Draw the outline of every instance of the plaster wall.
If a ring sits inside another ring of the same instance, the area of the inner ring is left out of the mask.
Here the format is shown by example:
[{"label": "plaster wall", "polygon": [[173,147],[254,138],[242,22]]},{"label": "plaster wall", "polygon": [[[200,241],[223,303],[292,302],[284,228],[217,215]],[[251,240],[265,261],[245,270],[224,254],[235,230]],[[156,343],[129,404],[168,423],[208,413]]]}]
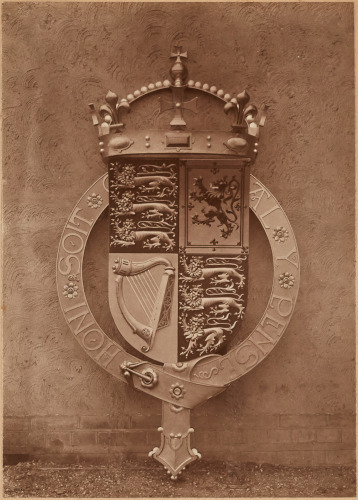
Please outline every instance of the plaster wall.
[{"label": "plaster wall", "polygon": [[[354,150],[353,3],[207,3],[4,3],[3,8],[3,66],[4,290],[4,382],[5,454],[106,460],[118,453],[133,452],[146,453],[159,439],[152,431],[160,424],[160,403],[115,380],[88,358],[67,328],[58,303],[55,285],[56,252],[63,226],[77,199],[104,171],[87,106],[92,101],[98,108],[109,88],[122,97],[151,82],[166,79],[170,65],[168,56],[175,41],[189,52],[189,76],[196,81],[207,82],[232,93],[247,90],[255,104],[267,103],[270,110],[261,136],[259,156],[252,172],[275,194],[293,225],[301,260],[301,289],[293,319],[279,344],[265,361],[222,394],[193,411],[193,425],[198,427],[195,443],[207,457],[232,456],[236,458],[281,463],[354,463],[355,394],[354,247]],[[269,247],[254,215],[250,218],[250,294],[246,324],[247,332],[259,317],[269,293],[271,273]],[[113,320],[109,317],[106,284],[107,222],[104,217],[86,254],[87,294],[103,326],[114,332]],[[131,120],[140,128],[158,119],[154,106]],[[204,106],[201,119],[207,122],[210,112]]]}]

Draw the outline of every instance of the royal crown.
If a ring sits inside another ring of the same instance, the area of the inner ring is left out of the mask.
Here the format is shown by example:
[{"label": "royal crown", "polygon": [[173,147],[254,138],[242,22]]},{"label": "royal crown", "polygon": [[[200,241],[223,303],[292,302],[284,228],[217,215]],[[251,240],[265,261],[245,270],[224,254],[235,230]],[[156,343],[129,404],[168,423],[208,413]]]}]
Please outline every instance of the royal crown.
[{"label": "royal crown", "polygon": [[[182,52],[180,46],[176,46],[170,57],[175,59],[169,72],[170,80],[159,81],[140,88],[120,100],[116,94],[110,91],[106,94],[106,103],[99,108],[99,118],[93,104],[89,105],[91,110],[93,123],[98,129],[100,152],[104,161],[108,160],[125,152],[126,155],[147,154],[169,154],[174,153],[231,155],[239,158],[244,162],[250,164],[255,161],[258,151],[259,130],[265,123],[267,105],[262,105],[259,110],[255,105],[249,103],[250,97],[246,90],[234,96],[215,86],[188,79],[188,71],[185,61],[188,52]],[[184,96],[189,91],[199,94],[203,93],[223,102],[223,111],[233,117],[231,131],[209,130],[189,131],[183,113],[189,111],[196,113],[198,96],[186,101]],[[158,92],[164,94],[159,99],[160,108],[159,114],[169,110],[175,114],[165,130],[135,130],[126,130],[124,122],[124,116],[131,111],[131,107],[137,100]]]}]

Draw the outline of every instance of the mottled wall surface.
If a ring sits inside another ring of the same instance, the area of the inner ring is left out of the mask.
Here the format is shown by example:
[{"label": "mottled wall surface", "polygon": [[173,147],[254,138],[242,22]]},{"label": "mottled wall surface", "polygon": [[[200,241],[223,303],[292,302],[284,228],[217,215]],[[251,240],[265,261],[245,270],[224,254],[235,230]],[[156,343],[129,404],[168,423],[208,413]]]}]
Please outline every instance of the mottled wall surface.
[{"label": "mottled wall surface", "polygon": [[[355,330],[354,317],[354,167],[353,3],[309,4],[83,3],[3,4],[4,182],[4,386],[5,452],[27,454],[76,453],[103,456],[126,448],[145,452],[159,439],[148,432],[159,423],[160,403],[115,380],[88,358],[67,328],[58,303],[55,285],[56,250],[65,221],[78,198],[104,171],[87,106],[90,101],[99,106],[109,88],[122,97],[149,83],[168,78],[168,55],[175,41],[188,50],[190,77],[233,93],[247,89],[254,103],[269,105],[268,117],[260,141],[260,152],[253,172],[278,198],[293,226],[301,258],[301,290],[293,319],[278,346],[263,363],[212,401],[194,411],[194,424],[198,423],[197,446],[216,457],[215,445],[239,458],[288,463],[351,463],[354,459]],[[251,216],[250,297],[246,327],[248,331],[262,311],[269,292],[271,271],[269,249],[255,216]],[[106,263],[106,218],[96,228],[98,236],[87,249],[87,292],[101,324],[113,331],[113,322],[107,314]],[[150,123],[159,117],[149,109],[143,119],[133,114],[134,124]],[[207,123],[211,111],[203,109],[202,120]],[[116,447],[111,436],[123,441]]]}]

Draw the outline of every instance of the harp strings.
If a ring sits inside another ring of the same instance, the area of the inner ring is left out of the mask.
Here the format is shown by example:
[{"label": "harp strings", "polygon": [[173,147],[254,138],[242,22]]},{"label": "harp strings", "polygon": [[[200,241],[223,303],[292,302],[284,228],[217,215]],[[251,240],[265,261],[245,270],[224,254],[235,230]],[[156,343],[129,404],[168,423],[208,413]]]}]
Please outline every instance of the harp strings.
[{"label": "harp strings", "polygon": [[151,319],[157,296],[159,290],[159,286],[155,281],[149,269],[148,271],[135,275],[128,276],[127,279],[129,285],[137,299],[143,310],[149,321]]}]

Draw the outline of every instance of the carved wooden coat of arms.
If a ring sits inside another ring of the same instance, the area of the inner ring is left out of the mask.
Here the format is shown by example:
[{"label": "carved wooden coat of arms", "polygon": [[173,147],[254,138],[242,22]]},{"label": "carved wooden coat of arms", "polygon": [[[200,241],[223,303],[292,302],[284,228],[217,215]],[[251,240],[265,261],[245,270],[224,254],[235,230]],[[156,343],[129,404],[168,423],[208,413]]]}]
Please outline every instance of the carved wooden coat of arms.
[{"label": "carved wooden coat of arms", "polygon": [[[61,303],[67,322],[80,344],[95,361],[115,376],[130,381],[136,388],[163,400],[162,443],[150,453],[162,463],[173,479],[192,461],[201,455],[190,446],[190,409],[223,391],[228,385],[258,364],[274,346],[282,334],[292,314],[298,288],[299,266],[297,246],[287,217],[272,195],[249,171],[258,153],[259,132],[265,121],[265,105],[259,109],[250,103],[246,91],[232,96],[215,87],[189,80],[185,60],[188,56],[176,46],[169,79],[145,86],[121,100],[112,91],[108,93],[98,115],[91,104],[93,123],[98,128],[100,153],[109,171],[89,188],[72,212],[62,236],[58,259],[58,285]],[[93,224],[107,207],[109,224],[108,295],[110,310],[120,336],[137,352],[137,356],[130,355],[101,329],[88,307],[81,279],[83,252]],[[249,233],[249,208],[257,215],[270,241],[274,262],[274,282],[269,304],[260,323],[245,340],[237,340],[245,313],[248,293]],[[231,131],[211,130],[189,131],[185,119],[186,113],[195,113],[198,99],[204,94],[222,102],[224,112],[231,117]],[[136,102],[158,93],[158,111],[172,117],[165,130],[139,130],[124,126],[124,118]]]}]

